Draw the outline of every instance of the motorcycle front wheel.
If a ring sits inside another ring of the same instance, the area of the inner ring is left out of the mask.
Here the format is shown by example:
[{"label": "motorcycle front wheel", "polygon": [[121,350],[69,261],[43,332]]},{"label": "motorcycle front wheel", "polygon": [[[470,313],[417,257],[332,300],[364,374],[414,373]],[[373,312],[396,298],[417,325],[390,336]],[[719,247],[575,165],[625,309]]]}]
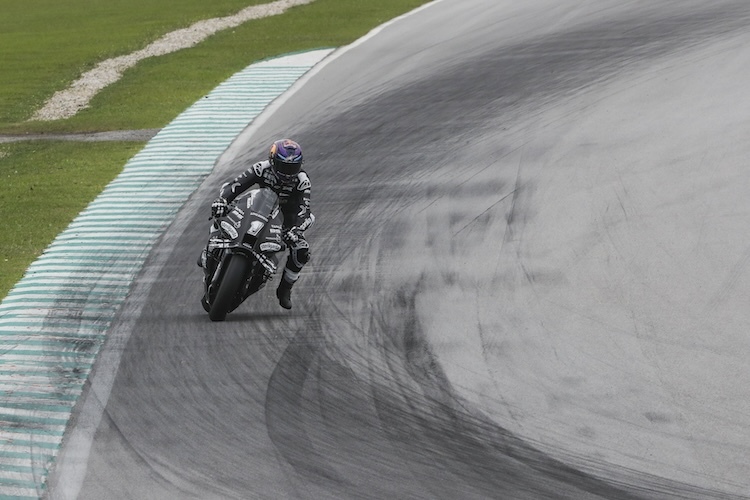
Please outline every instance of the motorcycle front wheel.
[{"label": "motorcycle front wheel", "polygon": [[236,254],[227,257],[229,261],[220,284],[210,308],[209,317],[212,321],[224,321],[228,313],[234,304],[249,271],[250,263],[247,258],[242,255]]}]

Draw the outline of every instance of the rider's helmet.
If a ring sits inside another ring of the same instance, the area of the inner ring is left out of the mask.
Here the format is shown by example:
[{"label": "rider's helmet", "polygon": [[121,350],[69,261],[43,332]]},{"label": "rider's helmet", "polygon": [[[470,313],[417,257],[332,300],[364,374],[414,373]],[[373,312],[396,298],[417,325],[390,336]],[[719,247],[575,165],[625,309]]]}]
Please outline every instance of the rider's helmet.
[{"label": "rider's helmet", "polygon": [[269,160],[272,170],[278,181],[284,184],[290,184],[296,182],[298,173],[300,172],[303,164],[303,157],[300,145],[295,141],[288,139],[274,141],[269,152]]}]

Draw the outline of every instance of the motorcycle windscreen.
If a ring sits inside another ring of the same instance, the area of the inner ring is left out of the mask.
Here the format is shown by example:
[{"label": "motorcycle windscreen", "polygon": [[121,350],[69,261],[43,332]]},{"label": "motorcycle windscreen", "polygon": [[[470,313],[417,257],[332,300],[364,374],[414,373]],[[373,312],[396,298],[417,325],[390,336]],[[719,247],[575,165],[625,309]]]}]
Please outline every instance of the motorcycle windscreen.
[{"label": "motorcycle windscreen", "polygon": [[245,209],[258,216],[263,219],[271,216],[278,208],[278,197],[270,188],[262,188],[260,189],[251,191],[245,200]]}]

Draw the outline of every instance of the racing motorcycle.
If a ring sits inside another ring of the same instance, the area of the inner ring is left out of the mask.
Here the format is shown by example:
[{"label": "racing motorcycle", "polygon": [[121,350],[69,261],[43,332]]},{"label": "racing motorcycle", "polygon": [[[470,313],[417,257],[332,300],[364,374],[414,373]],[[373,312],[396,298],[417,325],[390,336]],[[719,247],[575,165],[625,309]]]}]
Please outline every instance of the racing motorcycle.
[{"label": "racing motorcycle", "polygon": [[239,197],[230,204],[227,215],[213,219],[213,226],[206,249],[200,258],[204,273],[204,294],[201,300],[202,305],[212,321],[222,321],[245,300],[251,295],[263,288],[276,272],[281,254],[286,248],[282,235],[283,215],[281,211],[277,194],[269,188],[255,188]]}]

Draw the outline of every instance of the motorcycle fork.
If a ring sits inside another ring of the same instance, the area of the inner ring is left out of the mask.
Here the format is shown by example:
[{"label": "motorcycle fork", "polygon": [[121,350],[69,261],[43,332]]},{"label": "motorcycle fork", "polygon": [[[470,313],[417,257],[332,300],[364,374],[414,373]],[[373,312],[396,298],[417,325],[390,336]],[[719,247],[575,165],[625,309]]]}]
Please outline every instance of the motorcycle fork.
[{"label": "motorcycle fork", "polygon": [[215,292],[213,289],[216,283],[220,282],[220,277],[223,270],[223,265],[225,260],[223,251],[218,252],[216,250],[207,252],[206,265],[204,276],[206,298],[210,303],[212,300]]}]

